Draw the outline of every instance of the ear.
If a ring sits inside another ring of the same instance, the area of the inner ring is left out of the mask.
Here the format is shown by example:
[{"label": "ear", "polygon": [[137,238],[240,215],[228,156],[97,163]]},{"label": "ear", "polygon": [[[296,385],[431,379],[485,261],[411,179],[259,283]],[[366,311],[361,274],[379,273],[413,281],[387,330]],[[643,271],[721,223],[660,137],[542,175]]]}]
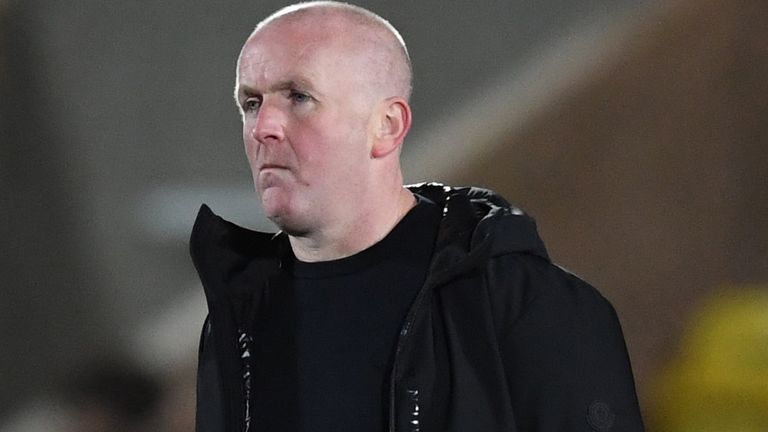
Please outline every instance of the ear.
[{"label": "ear", "polygon": [[371,151],[371,158],[380,158],[385,156],[400,148],[411,126],[411,110],[407,101],[400,97],[394,97],[384,100],[377,114],[373,145]]}]

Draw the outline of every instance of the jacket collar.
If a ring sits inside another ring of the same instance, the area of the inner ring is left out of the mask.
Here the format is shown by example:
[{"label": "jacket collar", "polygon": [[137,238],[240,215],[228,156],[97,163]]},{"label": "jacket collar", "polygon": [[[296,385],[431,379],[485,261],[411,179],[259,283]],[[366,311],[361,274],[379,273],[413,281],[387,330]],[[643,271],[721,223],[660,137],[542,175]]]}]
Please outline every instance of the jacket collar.
[{"label": "jacket collar", "polygon": [[[488,257],[510,253],[526,253],[549,259],[543,243],[539,237],[534,220],[490,190],[472,187],[452,187],[436,183],[422,183],[408,186],[410,190],[434,202],[442,208],[443,214],[431,267],[433,275],[441,279],[463,272],[484,262]],[[193,262],[203,282],[209,301],[215,301],[218,290],[236,293],[253,288],[252,281],[239,280],[245,274],[272,275],[279,269],[289,252],[289,244],[285,234],[262,233],[248,229],[222,219],[204,204],[200,209],[193,228],[190,241],[190,251]]]},{"label": "jacket collar", "polygon": [[190,255],[203,284],[208,302],[212,303],[217,301],[219,292],[238,295],[253,289],[252,281],[243,279],[255,275],[271,275],[276,273],[286,255],[288,244],[287,237],[282,234],[264,233],[251,230],[227,221],[215,214],[207,205],[203,204],[198,213],[190,238]]}]

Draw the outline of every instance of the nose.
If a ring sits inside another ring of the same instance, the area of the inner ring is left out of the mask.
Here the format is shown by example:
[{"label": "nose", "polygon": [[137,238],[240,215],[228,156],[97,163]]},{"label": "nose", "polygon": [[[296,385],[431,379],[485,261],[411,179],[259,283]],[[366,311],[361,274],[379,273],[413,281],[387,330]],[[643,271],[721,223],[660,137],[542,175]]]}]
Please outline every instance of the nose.
[{"label": "nose", "polygon": [[260,107],[254,121],[253,127],[251,132],[254,139],[261,143],[281,142],[284,138],[285,116],[280,107],[270,102],[265,98]]}]

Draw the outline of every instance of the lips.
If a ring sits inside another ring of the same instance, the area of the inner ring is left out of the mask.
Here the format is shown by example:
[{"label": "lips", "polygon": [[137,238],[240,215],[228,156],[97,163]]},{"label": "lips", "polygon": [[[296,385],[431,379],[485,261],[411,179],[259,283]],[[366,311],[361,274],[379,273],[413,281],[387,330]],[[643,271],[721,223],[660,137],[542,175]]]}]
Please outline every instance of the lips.
[{"label": "lips", "polygon": [[288,170],[288,167],[283,165],[271,163],[264,163],[266,164],[262,164],[258,171],[261,171],[269,169],[277,169]]}]

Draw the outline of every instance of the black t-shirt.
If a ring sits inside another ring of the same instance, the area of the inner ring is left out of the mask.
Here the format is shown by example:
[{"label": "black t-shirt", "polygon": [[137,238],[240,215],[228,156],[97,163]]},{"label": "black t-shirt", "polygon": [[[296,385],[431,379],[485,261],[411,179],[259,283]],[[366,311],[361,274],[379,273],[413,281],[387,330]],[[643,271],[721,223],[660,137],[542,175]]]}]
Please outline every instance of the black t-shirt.
[{"label": "black t-shirt", "polygon": [[418,203],[382,241],[352,256],[332,261],[308,263],[293,259],[272,286],[265,316],[256,332],[253,389],[253,426],[256,430],[318,432],[379,432],[385,430],[388,408],[388,384],[396,341],[408,309],[425,280],[441,214],[438,205],[418,196]]}]

